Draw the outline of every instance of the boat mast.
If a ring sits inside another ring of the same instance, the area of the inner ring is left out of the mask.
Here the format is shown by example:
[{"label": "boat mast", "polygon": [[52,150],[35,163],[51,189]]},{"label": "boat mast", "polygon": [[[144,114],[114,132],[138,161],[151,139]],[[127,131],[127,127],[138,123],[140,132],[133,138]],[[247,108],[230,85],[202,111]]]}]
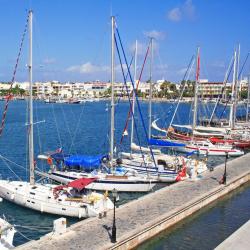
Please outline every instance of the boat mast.
[{"label": "boat mast", "polygon": [[151,137],[151,131],[152,115],[152,69],[153,53],[153,39],[151,36],[150,41],[150,48],[151,52],[150,63],[150,81],[149,98],[149,127],[148,136],[150,140]]},{"label": "boat mast", "polygon": [[246,122],[248,122],[249,118],[248,117],[249,109],[249,105],[250,91],[250,75],[248,75],[248,89],[247,100],[246,115]]},{"label": "boat mast", "polygon": [[236,117],[237,107],[239,96],[240,81],[239,77],[238,73],[239,74],[240,55],[240,43],[238,46],[238,51],[236,64],[235,81],[236,81],[235,84],[235,99],[234,108],[233,115],[234,113],[233,120],[233,130],[235,127]]},{"label": "boat mast", "polygon": [[113,161],[114,155],[113,157],[114,147],[114,111],[115,106],[114,105],[114,31],[115,19],[113,15],[111,18],[111,121],[110,140],[110,159],[112,169],[113,167]]},{"label": "boat mast", "polygon": [[[131,147],[133,142],[134,132],[134,119],[135,103],[135,90],[133,90],[132,108],[132,112],[131,129],[131,138],[130,145]],[[135,46],[135,51],[134,72],[134,84],[136,87],[137,69],[137,41],[136,39]],[[132,147],[131,148],[131,155],[132,153]]]},{"label": "boat mast", "polygon": [[[226,72],[225,77],[223,83],[222,90],[223,88],[222,92],[222,96],[223,94],[226,95],[226,85],[230,71],[233,61],[233,56]],[[217,99],[216,103],[214,107],[211,115],[209,121],[209,125],[210,125],[212,121],[216,110],[218,106],[221,99],[221,98],[220,94]]]},{"label": "boat mast", "polygon": [[29,63],[28,67],[29,73],[29,84],[30,82],[29,89],[30,94],[29,103],[29,156],[30,174],[30,184],[33,185],[35,184],[34,165],[34,150],[33,131],[33,102],[32,75],[32,29],[33,13],[30,9],[29,14]]},{"label": "boat mast", "polygon": [[231,129],[234,129],[235,127],[235,120],[236,104],[236,96],[237,80],[236,74],[237,68],[237,53],[235,49],[234,54],[234,67],[233,76],[232,89],[231,96],[232,102],[231,106],[230,113],[229,125]]},{"label": "boat mast", "polygon": [[194,101],[193,118],[192,130],[194,134],[194,130],[196,126],[197,122],[197,113],[198,97],[199,84],[200,66],[200,47],[198,47],[197,50],[196,68],[196,79],[195,84]]}]

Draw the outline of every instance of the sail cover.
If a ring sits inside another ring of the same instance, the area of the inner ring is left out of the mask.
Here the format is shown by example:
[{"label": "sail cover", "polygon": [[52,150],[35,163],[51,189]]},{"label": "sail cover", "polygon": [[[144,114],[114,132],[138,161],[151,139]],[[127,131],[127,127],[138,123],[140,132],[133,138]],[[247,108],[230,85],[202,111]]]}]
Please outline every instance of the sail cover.
[{"label": "sail cover", "polygon": [[93,156],[79,155],[72,155],[64,160],[65,165],[69,167],[80,167],[85,169],[91,171],[99,167],[102,161],[102,159],[106,156],[104,155]]},{"label": "sail cover", "polygon": [[167,131],[159,127],[156,123],[159,119],[157,119],[153,121],[151,125],[153,129],[154,128],[155,130],[159,130],[158,131],[166,133]]},{"label": "sail cover", "polygon": [[183,147],[186,145],[182,143],[178,143],[165,140],[160,140],[151,138],[150,140],[149,138],[149,145],[155,146],[166,147]]},{"label": "sail cover", "polygon": [[80,190],[84,189],[85,187],[97,179],[98,178],[80,178],[82,179],[78,179],[71,182],[67,184],[67,187],[70,187]]}]

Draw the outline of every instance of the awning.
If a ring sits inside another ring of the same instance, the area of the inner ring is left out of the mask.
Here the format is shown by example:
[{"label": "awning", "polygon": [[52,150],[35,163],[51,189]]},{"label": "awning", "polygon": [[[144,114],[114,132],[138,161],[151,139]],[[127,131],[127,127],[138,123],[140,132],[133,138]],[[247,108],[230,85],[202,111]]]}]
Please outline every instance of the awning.
[{"label": "awning", "polygon": [[81,155],[72,155],[72,156],[65,158],[64,163],[65,161],[65,165],[69,167],[73,167],[78,166],[85,169],[91,171],[99,167],[102,161],[102,160],[106,155],[91,156]]},{"label": "awning", "polygon": [[79,190],[82,190],[83,189],[88,185],[96,180],[98,178],[80,178],[82,179],[78,179],[71,182],[67,184],[67,187],[70,187],[75,188]]},{"label": "awning", "polygon": [[151,138],[150,140],[149,138],[149,145],[155,146],[166,147],[183,147],[186,145],[182,143],[170,142],[172,141],[163,140],[155,139]]}]

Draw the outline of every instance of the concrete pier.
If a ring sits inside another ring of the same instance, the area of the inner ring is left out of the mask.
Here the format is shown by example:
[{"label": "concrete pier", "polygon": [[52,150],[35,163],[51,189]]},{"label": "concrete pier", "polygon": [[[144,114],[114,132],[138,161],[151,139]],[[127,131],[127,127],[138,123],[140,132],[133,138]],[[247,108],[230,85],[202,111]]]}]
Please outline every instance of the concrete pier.
[{"label": "concrete pier", "polygon": [[186,181],[177,183],[144,196],[119,207],[116,211],[117,243],[113,244],[110,242],[110,238],[112,223],[112,211],[109,212],[106,218],[91,218],[77,223],[68,228],[66,233],[59,236],[54,236],[53,233],[47,235],[36,241],[32,241],[17,248],[18,249],[32,250],[36,249],[43,250],[54,249],[52,250],[75,249],[130,249],[135,247],[192,214],[208,204],[216,200],[250,180],[250,153],[239,158],[234,159],[227,164],[227,185],[220,185],[219,182],[224,172],[224,164],[216,167],[213,172],[208,172],[204,174],[202,179],[195,181]]},{"label": "concrete pier", "polygon": [[249,250],[250,248],[250,220],[246,223],[235,232],[231,235],[217,247],[216,246],[215,250],[235,250],[233,249],[242,250]]}]

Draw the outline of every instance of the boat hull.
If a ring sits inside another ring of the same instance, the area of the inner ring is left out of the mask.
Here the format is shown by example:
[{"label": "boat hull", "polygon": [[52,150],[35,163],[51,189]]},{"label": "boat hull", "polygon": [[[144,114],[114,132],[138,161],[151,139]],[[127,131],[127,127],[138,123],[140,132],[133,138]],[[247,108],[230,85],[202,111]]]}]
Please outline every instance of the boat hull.
[{"label": "boat hull", "polygon": [[178,175],[178,172],[176,171],[159,171],[158,168],[157,168],[150,166],[146,167],[142,166],[143,164],[138,163],[140,162],[131,162],[131,160],[130,159],[127,163],[123,158],[123,167],[127,168],[126,169],[135,171],[139,174],[137,175],[145,176],[149,176],[155,180],[160,182],[171,183],[176,182],[176,179]]},{"label": "boat hull", "polygon": [[108,199],[98,202],[98,204],[85,203],[81,202],[67,201],[61,197],[55,198],[53,191],[54,186],[50,185],[46,185],[36,184],[34,187],[27,182],[14,181],[0,180],[0,196],[5,199],[18,205],[38,211],[42,213],[56,214],[57,215],[74,217],[85,218],[98,216],[102,212],[106,209],[112,209],[112,202]]},{"label": "boat hull", "polygon": [[188,145],[184,147],[179,147],[175,148],[175,150],[181,152],[185,153],[189,153],[195,151],[197,151],[196,154],[212,156],[224,156],[227,154],[230,156],[235,157],[240,156],[244,154],[244,152],[236,149],[221,149],[215,148],[201,147],[197,147],[192,145]]},{"label": "boat hull", "polygon": [[[133,177],[132,176],[128,178],[100,178],[96,180],[90,184],[86,186],[86,189],[92,190],[103,191],[111,191],[115,189],[119,192],[147,192],[151,191],[154,187],[156,184],[158,182],[150,179]],[[42,175],[58,182],[67,184],[69,182],[83,177],[83,174],[74,172],[54,171],[47,173],[36,172],[40,175]]]}]

